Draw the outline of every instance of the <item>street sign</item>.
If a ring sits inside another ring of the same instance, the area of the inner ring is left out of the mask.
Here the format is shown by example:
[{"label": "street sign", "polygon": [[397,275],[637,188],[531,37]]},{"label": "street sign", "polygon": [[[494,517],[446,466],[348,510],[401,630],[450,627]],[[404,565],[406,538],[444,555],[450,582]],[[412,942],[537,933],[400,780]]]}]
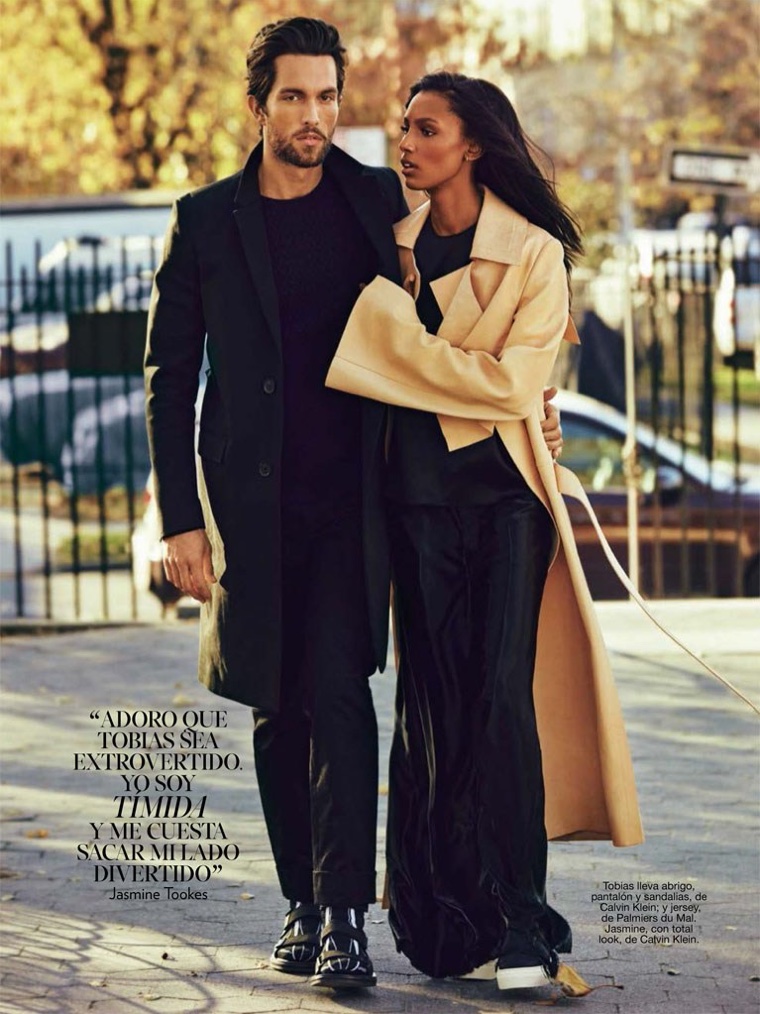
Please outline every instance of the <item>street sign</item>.
[{"label": "street sign", "polygon": [[668,182],[673,185],[694,187],[712,192],[735,193],[752,193],[760,191],[760,151],[749,149],[685,149],[673,148],[666,155],[666,170]]}]

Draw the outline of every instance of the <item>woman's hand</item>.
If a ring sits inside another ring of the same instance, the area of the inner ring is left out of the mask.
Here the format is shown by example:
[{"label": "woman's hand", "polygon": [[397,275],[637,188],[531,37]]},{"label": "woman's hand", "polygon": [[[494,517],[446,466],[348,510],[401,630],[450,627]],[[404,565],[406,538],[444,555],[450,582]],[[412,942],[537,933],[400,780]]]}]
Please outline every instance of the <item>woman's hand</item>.
[{"label": "woman's hand", "polygon": [[544,388],[543,395],[544,401],[545,419],[540,422],[546,444],[552,455],[553,459],[558,459],[562,452],[563,444],[562,431],[560,421],[560,413],[557,407],[550,402],[556,396],[558,388],[554,387]]}]

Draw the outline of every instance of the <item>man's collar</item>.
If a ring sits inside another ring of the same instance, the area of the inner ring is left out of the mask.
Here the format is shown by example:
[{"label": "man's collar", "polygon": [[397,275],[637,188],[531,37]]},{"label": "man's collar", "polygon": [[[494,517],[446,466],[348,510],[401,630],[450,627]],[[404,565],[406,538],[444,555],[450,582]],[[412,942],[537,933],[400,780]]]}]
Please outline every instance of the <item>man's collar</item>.
[{"label": "man's collar", "polygon": [[[251,152],[243,169],[235,198],[235,203],[239,208],[258,200],[260,195],[258,179],[258,171],[261,163],[263,151],[263,145],[261,140]],[[365,168],[362,164],[342,150],[332,145],[323,164],[324,171],[340,180],[352,176],[361,175]]]},{"label": "man's collar", "polygon": [[[484,197],[472,244],[471,259],[489,260],[506,264],[515,264],[519,262],[527,233],[528,221],[492,193],[487,187],[483,187]],[[428,201],[394,227],[397,245],[412,249],[430,211],[430,202]]]}]

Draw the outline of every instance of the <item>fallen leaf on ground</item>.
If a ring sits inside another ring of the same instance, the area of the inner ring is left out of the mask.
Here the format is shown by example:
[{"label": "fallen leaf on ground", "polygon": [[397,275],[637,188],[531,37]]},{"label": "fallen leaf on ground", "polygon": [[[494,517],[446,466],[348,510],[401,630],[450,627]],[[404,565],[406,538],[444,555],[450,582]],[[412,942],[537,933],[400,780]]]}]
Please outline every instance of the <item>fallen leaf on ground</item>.
[{"label": "fallen leaf on ground", "polygon": [[[613,988],[623,990],[623,986],[616,983],[600,983],[593,986],[589,985],[575,969],[564,963],[560,963],[556,977],[551,981],[560,987],[562,995],[568,997],[579,997],[587,995],[592,992],[604,988]],[[546,1001],[549,1005],[557,1002],[559,997],[552,1001]]]},{"label": "fallen leaf on ground", "polygon": [[31,839],[41,839],[49,837],[49,830],[42,828],[38,829],[34,829],[24,832],[24,837]]},{"label": "fallen leaf on ground", "polygon": [[570,966],[562,962],[553,981],[560,986],[563,994],[567,996],[584,996],[591,992],[593,987],[589,986],[581,976]]}]

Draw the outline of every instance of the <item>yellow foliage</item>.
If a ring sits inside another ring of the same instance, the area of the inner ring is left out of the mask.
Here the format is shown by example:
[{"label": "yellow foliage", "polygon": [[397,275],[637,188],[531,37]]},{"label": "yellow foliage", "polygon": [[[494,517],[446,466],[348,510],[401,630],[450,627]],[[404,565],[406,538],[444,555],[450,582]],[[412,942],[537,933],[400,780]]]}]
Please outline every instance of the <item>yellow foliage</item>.
[{"label": "yellow foliage", "polygon": [[616,74],[610,51],[590,43],[588,52],[561,63],[550,61],[537,42],[516,37],[499,4],[468,0],[443,0],[430,15],[425,4],[395,5],[388,0],[244,0],[111,0],[3,0],[3,70],[0,85],[3,142],[0,163],[4,195],[92,193],[139,187],[192,187],[238,170],[258,134],[245,106],[245,53],[256,30],[270,20],[296,14],[320,16],[338,25],[351,57],[341,117],[343,126],[383,124],[394,142],[408,84],[423,72],[442,64],[513,84],[522,121],[556,160],[563,197],[590,231],[614,225],[614,166],[619,144],[629,142],[641,210],[652,217],[677,195],[663,191],[660,179],[663,149],[674,142],[757,144],[760,133],[757,92],[758,58],[753,46],[753,0],[730,0],[703,5],[693,17],[679,17],[668,0],[647,0],[652,17],[624,29],[625,75]]}]

